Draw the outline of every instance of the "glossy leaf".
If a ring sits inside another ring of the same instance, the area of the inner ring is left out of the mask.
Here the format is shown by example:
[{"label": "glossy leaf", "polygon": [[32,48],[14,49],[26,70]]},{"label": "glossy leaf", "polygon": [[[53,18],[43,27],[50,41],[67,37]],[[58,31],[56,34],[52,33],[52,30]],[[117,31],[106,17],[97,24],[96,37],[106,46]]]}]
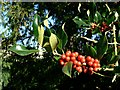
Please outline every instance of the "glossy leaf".
[{"label": "glossy leaf", "polygon": [[113,64],[117,61],[120,60],[120,55],[114,55],[113,57],[112,55],[111,61],[110,59],[109,64]]},{"label": "glossy leaf", "polygon": [[101,59],[108,49],[108,41],[106,36],[104,35],[100,37],[100,39],[97,44],[97,58],[100,59]]},{"label": "glossy leaf", "polygon": [[95,2],[91,3],[91,5],[89,6],[90,14],[90,21],[93,22],[94,22],[94,18],[96,10],[96,3]]},{"label": "glossy leaf", "polygon": [[109,15],[108,15],[107,19],[106,17],[107,23],[108,25],[112,23],[115,19],[115,13],[113,12]]},{"label": "glossy leaf", "polygon": [[58,30],[57,34],[59,42],[58,47],[59,49],[63,49],[61,48],[65,47],[66,43],[67,45],[68,37],[65,31],[64,30],[64,25],[63,23],[62,30],[60,30],[62,29]]},{"label": "glossy leaf", "polygon": [[119,73],[120,75],[120,66],[117,66],[115,67],[113,72],[115,73]]},{"label": "glossy leaf", "polygon": [[96,12],[94,18],[94,22],[98,23],[102,18],[100,13],[97,11]]},{"label": "glossy leaf", "polygon": [[65,66],[63,66],[62,70],[64,74],[65,74],[70,77],[71,77],[72,71],[72,65],[73,63],[72,62],[68,62]]},{"label": "glossy leaf", "polygon": [[84,47],[85,54],[88,55],[89,55],[95,58],[97,54],[97,53],[94,47],[90,46],[91,45],[86,44]]},{"label": "glossy leaf", "polygon": [[80,18],[77,16],[72,20],[79,26],[77,27],[85,26],[89,26],[85,23],[87,22],[85,22]]},{"label": "glossy leaf", "polygon": [[53,51],[57,48],[58,42],[57,36],[54,34],[52,32],[50,38],[49,36],[49,41],[52,51]]},{"label": "glossy leaf", "polygon": [[33,24],[34,35],[38,40],[38,34],[39,36],[38,31],[39,19],[39,17],[37,13],[34,17]]},{"label": "glossy leaf", "polygon": [[38,41],[41,47],[43,45],[44,33],[44,28],[41,24],[41,26],[42,27],[38,26],[38,30],[39,36],[38,37]]},{"label": "glossy leaf", "polygon": [[26,56],[33,53],[39,52],[39,50],[33,49],[30,50],[26,49],[26,47],[22,45],[13,45],[13,46],[9,48],[9,50],[21,56]]}]

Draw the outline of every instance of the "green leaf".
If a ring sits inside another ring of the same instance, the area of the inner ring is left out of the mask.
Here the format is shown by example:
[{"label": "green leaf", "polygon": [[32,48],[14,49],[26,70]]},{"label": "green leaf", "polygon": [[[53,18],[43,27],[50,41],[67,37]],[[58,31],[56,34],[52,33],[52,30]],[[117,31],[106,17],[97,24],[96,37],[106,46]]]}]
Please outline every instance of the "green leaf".
[{"label": "green leaf", "polygon": [[97,54],[97,53],[94,47],[90,46],[91,45],[86,44],[84,47],[85,54],[88,55],[89,55],[95,58]]},{"label": "green leaf", "polygon": [[120,59],[120,55],[115,55],[113,56],[112,56],[111,60],[110,58],[109,64],[113,64]]},{"label": "green leaf", "polygon": [[119,73],[120,75],[120,66],[117,66],[115,67],[113,72],[115,73]]},{"label": "green leaf", "polygon": [[42,46],[44,37],[44,28],[41,24],[41,28],[40,26],[38,26],[38,30],[39,36],[38,37],[38,41],[40,45],[41,46]]},{"label": "green leaf", "polygon": [[68,62],[65,66],[63,66],[62,70],[64,74],[65,74],[70,77],[71,77],[72,71],[72,65],[73,63],[72,62]]},{"label": "green leaf", "polygon": [[67,45],[68,37],[65,31],[64,30],[64,25],[63,23],[62,30],[60,28],[57,33],[57,34],[59,42],[58,47],[59,49],[63,49],[61,48],[65,47],[66,43]]},{"label": "green leaf", "polygon": [[39,35],[38,31],[39,19],[40,18],[38,14],[35,14],[33,22],[33,25],[34,35],[38,40],[38,35]]},{"label": "green leaf", "polygon": [[58,61],[61,57],[62,56],[54,56],[55,60]]},{"label": "green leaf", "polygon": [[7,50],[9,50],[21,56],[26,56],[33,53],[39,52],[39,50],[34,49],[30,50],[26,49],[26,47],[22,45],[14,45]]},{"label": "green leaf", "polygon": [[114,23],[115,17],[115,13],[114,12],[109,15],[108,16],[106,20],[107,20],[107,23],[108,25],[112,23],[113,21]]},{"label": "green leaf", "polygon": [[102,18],[100,13],[97,11],[96,12],[94,18],[94,22],[98,23]]},{"label": "green leaf", "polygon": [[50,38],[49,36],[49,41],[52,51],[55,51],[56,47],[57,49],[58,41],[57,36],[54,34],[52,32]]},{"label": "green leaf", "polygon": [[94,17],[96,10],[96,3],[94,2],[89,5],[90,14],[89,18],[90,16],[90,21],[93,22],[94,21]]},{"label": "green leaf", "polygon": [[77,16],[72,20],[79,26],[77,27],[85,26],[89,26],[89,25],[85,23],[82,19]]},{"label": "green leaf", "polygon": [[97,58],[100,60],[106,52],[108,49],[108,41],[106,36],[104,35],[102,36],[101,37],[97,44]]}]

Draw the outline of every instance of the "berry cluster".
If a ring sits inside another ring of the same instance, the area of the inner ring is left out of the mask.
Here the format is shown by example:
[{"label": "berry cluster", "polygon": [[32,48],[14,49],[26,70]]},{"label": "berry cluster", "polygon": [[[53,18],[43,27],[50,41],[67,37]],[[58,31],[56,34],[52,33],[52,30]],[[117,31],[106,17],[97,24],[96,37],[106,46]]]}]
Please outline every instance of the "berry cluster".
[{"label": "berry cluster", "polygon": [[98,26],[97,25],[96,23],[92,23],[91,26],[92,29],[94,29]]},{"label": "berry cluster", "polygon": [[101,33],[102,32],[106,31],[106,29],[110,29],[110,27],[104,22],[102,22],[102,24],[100,28]]},{"label": "berry cluster", "polygon": [[77,72],[82,73],[80,72],[86,73],[93,74],[93,72],[97,72],[98,71],[100,67],[100,63],[99,63],[98,59],[95,59],[90,56],[86,56],[86,57],[82,55],[81,56],[78,52],[74,52],[68,51],[64,54],[63,53],[59,61],[62,66],[66,65],[68,61],[69,62],[72,62],[73,63],[73,67],[76,71],[77,69]]}]

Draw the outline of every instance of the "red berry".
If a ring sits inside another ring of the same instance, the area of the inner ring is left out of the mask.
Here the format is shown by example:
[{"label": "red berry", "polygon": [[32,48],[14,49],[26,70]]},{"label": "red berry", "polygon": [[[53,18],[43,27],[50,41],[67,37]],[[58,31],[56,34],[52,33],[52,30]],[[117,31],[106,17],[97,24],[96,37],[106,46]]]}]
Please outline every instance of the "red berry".
[{"label": "red berry", "polygon": [[85,61],[85,58],[83,58],[79,61],[82,63],[85,63],[86,59]]},{"label": "red berry", "polygon": [[59,59],[60,65],[64,65],[65,64],[63,60],[61,58],[60,61]]},{"label": "red berry", "polygon": [[84,69],[88,68],[86,66],[82,66],[83,70]]},{"label": "red berry", "polygon": [[81,66],[81,62],[79,60],[76,65],[79,66]]},{"label": "red berry", "polygon": [[67,51],[66,54],[66,56],[70,56],[71,55],[71,51]]},{"label": "red berry", "polygon": [[76,57],[80,54],[78,52],[74,52]]},{"label": "red berry", "polygon": [[82,71],[85,73],[89,72],[88,71],[88,69],[86,68]]},{"label": "red berry", "polygon": [[91,56],[87,56],[86,59],[87,62],[91,61],[92,57],[91,59]]},{"label": "red berry", "polygon": [[98,68],[97,69],[96,67],[92,69],[96,72],[98,71]]},{"label": "red berry", "polygon": [[71,53],[70,57],[71,56],[72,57],[76,57],[75,53]]},{"label": "red berry", "polygon": [[100,60],[96,59],[95,58],[94,63],[99,63],[99,61]]},{"label": "red berry", "polygon": [[65,60],[68,62],[70,59],[71,58],[67,56]]},{"label": "red berry", "polygon": [[94,62],[94,58],[91,58],[91,62]]},{"label": "red berry", "polygon": [[66,55],[64,54],[60,57],[63,59],[67,58],[66,57]]},{"label": "red berry", "polygon": [[71,61],[75,61],[76,59],[76,57],[71,57],[70,59]]},{"label": "red berry", "polygon": [[93,67],[97,67],[99,65],[97,63],[93,63]]},{"label": "red berry", "polygon": [[76,66],[78,62],[79,61],[75,60],[73,62]]},{"label": "red berry", "polygon": [[82,67],[76,67],[76,69],[79,73],[82,72]]},{"label": "red berry", "polygon": [[76,65],[73,65],[73,68],[76,68]]},{"label": "red berry", "polygon": [[97,67],[100,68],[100,64],[97,64]]},{"label": "red berry", "polygon": [[84,58],[84,56],[80,55],[78,55],[78,61],[82,61],[80,60]]},{"label": "red berry", "polygon": [[89,67],[89,71],[93,71],[93,67]]},{"label": "red berry", "polygon": [[90,67],[91,66],[93,65],[93,61],[92,63],[91,61],[87,63]]}]

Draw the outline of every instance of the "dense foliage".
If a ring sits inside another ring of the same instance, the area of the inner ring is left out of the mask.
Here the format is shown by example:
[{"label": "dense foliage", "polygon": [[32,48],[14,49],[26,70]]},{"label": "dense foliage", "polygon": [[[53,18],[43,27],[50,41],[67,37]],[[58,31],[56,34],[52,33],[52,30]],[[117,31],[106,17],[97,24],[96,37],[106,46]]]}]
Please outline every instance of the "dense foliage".
[{"label": "dense foliage", "polygon": [[[2,56],[1,54],[2,60],[2,77],[3,89],[13,89],[17,90],[26,89],[55,90],[74,90],[78,88],[81,89],[102,90],[107,90],[111,89],[118,90],[120,89],[119,85],[120,81],[119,75],[120,71],[119,61],[120,59],[120,9],[119,2],[111,3],[92,3],[94,2],[86,3],[81,3],[75,2],[77,3],[68,2],[60,3],[54,2],[50,3],[36,2],[32,3],[32,2],[27,3],[21,2],[1,2],[2,10],[2,21],[3,19],[2,25],[5,29],[2,33]],[[86,70],[91,73],[88,74]]]}]

